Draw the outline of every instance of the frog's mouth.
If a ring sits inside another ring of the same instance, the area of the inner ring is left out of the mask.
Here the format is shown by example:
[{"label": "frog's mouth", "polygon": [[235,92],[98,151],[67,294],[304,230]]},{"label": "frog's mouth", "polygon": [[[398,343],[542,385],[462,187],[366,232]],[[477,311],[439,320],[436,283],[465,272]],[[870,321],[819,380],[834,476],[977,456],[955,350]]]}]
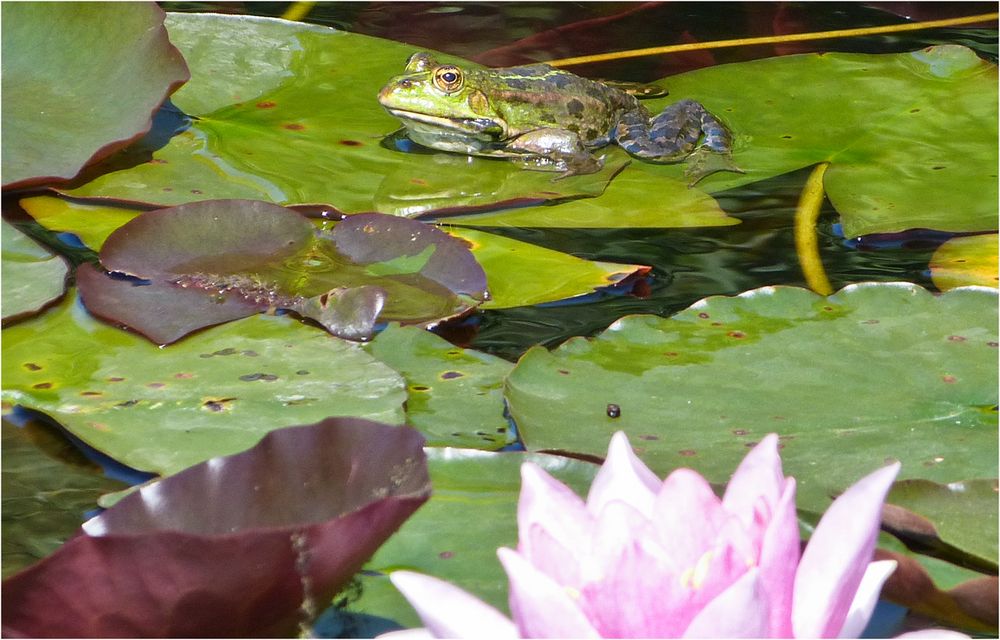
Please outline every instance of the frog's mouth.
[{"label": "frog's mouth", "polygon": [[503,135],[503,126],[496,121],[484,118],[473,119],[469,118],[450,118],[412,111],[385,107],[390,114],[406,123],[419,123],[439,130],[443,129],[476,135],[488,139],[492,139],[498,135]]}]

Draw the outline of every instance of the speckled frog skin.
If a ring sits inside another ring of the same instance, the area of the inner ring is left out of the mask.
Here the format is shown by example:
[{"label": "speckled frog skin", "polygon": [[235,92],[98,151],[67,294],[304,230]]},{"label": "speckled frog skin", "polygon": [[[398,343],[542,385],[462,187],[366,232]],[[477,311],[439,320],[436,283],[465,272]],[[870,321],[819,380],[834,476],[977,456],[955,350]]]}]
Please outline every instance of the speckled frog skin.
[{"label": "speckled frog skin", "polygon": [[439,63],[426,53],[416,53],[408,59],[404,73],[389,80],[377,97],[388,112],[402,121],[411,140],[426,147],[456,153],[517,159],[530,168],[562,172],[557,178],[600,171],[604,161],[591,151],[615,142],[631,155],[645,161],[660,163],[682,162],[698,148],[728,156],[731,150],[731,135],[724,125],[699,103],[689,99],[674,103],[654,118],[630,93],[542,64],[505,68],[468,68]]}]

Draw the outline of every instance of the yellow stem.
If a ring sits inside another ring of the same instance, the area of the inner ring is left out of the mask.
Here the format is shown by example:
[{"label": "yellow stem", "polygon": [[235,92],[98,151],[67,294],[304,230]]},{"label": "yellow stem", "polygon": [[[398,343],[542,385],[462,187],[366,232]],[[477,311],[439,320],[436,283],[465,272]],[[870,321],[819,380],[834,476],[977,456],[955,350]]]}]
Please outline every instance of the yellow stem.
[{"label": "yellow stem", "polygon": [[998,19],[1000,13],[989,13],[957,18],[874,27],[750,38],[743,38],[710,42],[681,44],[560,59],[546,62],[551,66],[562,67],[610,60],[614,60],[696,50],[712,49],[739,46],[746,46],[871,35],[909,31],[977,23]]},{"label": "yellow stem", "polygon": [[300,2],[292,2],[288,8],[284,12],[281,16],[282,19],[293,21],[300,21],[308,14],[316,3],[312,2],[298,1]]},{"label": "yellow stem", "polygon": [[794,235],[797,254],[807,284],[812,290],[821,295],[829,295],[833,290],[825,273],[819,254],[816,224],[825,195],[823,185],[823,178],[829,163],[823,162],[816,166],[807,180],[795,211]]}]

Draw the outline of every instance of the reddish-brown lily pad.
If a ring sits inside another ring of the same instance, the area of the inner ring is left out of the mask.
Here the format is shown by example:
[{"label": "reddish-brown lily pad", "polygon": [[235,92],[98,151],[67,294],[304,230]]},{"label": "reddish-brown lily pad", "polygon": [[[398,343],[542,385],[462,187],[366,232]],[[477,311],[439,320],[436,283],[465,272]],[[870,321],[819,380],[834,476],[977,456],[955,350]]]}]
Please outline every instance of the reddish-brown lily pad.
[{"label": "reddish-brown lily pad", "polygon": [[2,634],[7,637],[197,637],[294,635],[300,622],[309,622],[306,612],[322,606],[360,569],[365,561],[429,496],[430,486],[422,438],[416,430],[355,419],[338,418],[272,432],[251,449],[239,454],[211,459],[135,492],[101,515],[85,523],[78,534],[50,556],[3,582]]},{"label": "reddish-brown lily pad", "polygon": [[101,318],[128,326],[160,344],[172,343],[194,330],[268,310],[288,309],[318,322],[334,335],[354,340],[370,339],[377,321],[397,321],[408,324],[427,324],[464,313],[486,299],[486,277],[464,242],[424,223],[382,214],[358,214],[339,223],[329,232],[319,232],[307,218],[292,210],[261,201],[223,200],[198,202],[141,214],[114,232],[104,244],[99,257],[108,274],[88,264],[80,268],[76,278],[87,309]]}]

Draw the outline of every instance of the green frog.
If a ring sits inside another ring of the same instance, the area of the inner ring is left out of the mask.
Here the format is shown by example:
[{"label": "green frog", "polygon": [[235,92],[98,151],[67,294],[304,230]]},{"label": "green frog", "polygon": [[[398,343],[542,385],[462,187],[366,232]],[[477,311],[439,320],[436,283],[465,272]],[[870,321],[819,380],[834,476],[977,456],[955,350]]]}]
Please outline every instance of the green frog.
[{"label": "green frog", "polygon": [[688,172],[696,180],[716,170],[740,171],[730,160],[732,136],[722,122],[694,100],[683,100],[669,106],[654,118],[633,94],[544,64],[504,68],[467,68],[451,64],[439,64],[429,53],[419,52],[408,58],[404,73],[391,79],[378,94],[379,103],[404,124],[409,138],[422,146],[454,153],[516,159],[530,168],[562,172],[554,179],[600,171],[604,160],[592,152],[613,142],[640,160],[658,163],[678,163],[694,155],[716,154],[723,158],[707,171],[703,161],[689,166]]}]

